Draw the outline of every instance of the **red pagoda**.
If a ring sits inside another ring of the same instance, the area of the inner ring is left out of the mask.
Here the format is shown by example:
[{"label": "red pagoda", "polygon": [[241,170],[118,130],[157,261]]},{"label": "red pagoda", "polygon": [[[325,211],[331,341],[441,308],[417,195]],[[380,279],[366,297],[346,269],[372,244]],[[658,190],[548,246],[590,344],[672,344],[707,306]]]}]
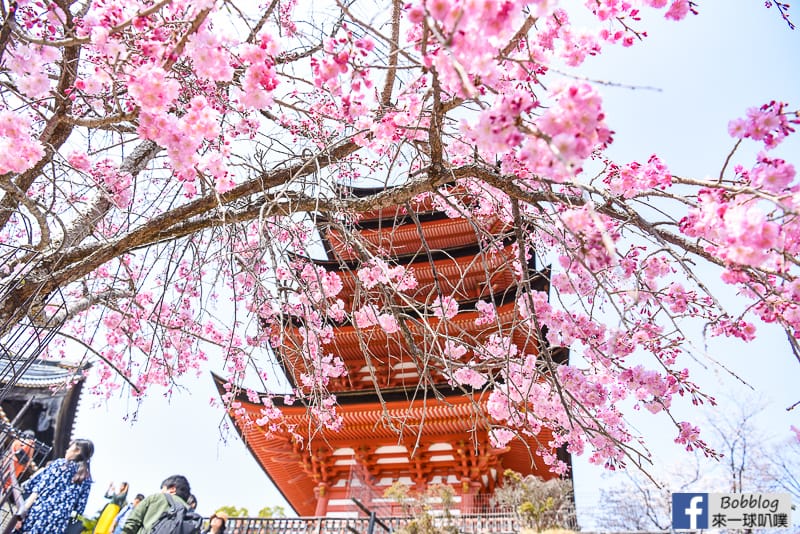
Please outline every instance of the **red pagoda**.
[{"label": "red pagoda", "polygon": [[[230,415],[248,448],[293,509],[301,516],[350,515],[359,513],[352,500],[355,495],[368,506],[377,506],[387,487],[398,481],[421,493],[433,483],[453,486],[461,513],[479,512],[478,505],[500,485],[506,468],[548,479],[554,477],[534,451],[552,438],[548,429],[535,436],[516,438],[503,448],[494,448],[489,437],[492,423],[485,410],[488,393],[481,388],[463,387],[452,381],[446,358],[441,357],[441,338],[457,340],[465,347],[475,347],[499,331],[511,337],[521,352],[536,353],[536,336],[520,324],[516,304],[518,277],[512,268],[517,255],[513,228],[497,219],[476,222],[437,210],[429,200],[364,214],[346,233],[338,222],[317,223],[328,258],[312,262],[340,275],[343,287],[339,295],[349,313],[375,296],[360,281],[356,273],[373,253],[413,272],[417,284],[413,291],[383,297],[382,304],[407,318],[401,331],[388,333],[378,325],[365,328],[349,322],[336,324],[332,341],[324,349],[343,360],[349,373],[328,383],[329,390],[335,394],[342,423],[339,431],[322,429],[302,402],[287,405],[274,398],[283,415],[284,426],[296,432],[269,431],[255,423],[264,407],[241,393]],[[297,387],[307,369],[299,323],[283,325],[281,343],[273,348],[292,386]],[[458,302],[458,313],[447,321],[429,312],[439,296],[449,296]],[[497,314],[490,324],[481,324],[476,302],[493,302]],[[527,266],[532,287],[547,292],[547,273],[537,273],[532,260]],[[566,360],[567,350],[553,350],[559,362]],[[460,359],[465,362],[473,356],[471,348]],[[559,457],[569,463],[568,455],[559,449]],[[222,380],[216,378],[221,393],[225,391]]]}]

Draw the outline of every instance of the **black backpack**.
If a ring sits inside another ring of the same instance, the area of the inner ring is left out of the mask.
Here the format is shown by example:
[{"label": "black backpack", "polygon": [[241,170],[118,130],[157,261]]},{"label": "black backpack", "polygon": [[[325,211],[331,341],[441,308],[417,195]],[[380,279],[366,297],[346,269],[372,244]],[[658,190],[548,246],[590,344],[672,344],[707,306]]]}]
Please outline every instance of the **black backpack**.
[{"label": "black backpack", "polygon": [[165,496],[170,504],[171,508],[163,513],[154,524],[148,534],[200,534],[203,521],[203,518],[193,510],[181,504],[177,503],[169,493],[164,493]]}]

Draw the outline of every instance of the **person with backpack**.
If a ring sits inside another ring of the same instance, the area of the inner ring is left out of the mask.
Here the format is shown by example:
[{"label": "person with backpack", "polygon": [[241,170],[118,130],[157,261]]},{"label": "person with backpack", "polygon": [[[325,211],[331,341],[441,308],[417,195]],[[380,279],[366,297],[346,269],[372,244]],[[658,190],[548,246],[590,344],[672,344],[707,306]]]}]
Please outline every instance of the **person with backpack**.
[{"label": "person with backpack", "polygon": [[189,508],[187,501],[192,493],[188,480],[183,475],[173,475],[162,481],[161,492],[146,497],[139,505],[135,507],[126,520],[122,529],[122,534],[199,534],[203,521],[201,516]]}]

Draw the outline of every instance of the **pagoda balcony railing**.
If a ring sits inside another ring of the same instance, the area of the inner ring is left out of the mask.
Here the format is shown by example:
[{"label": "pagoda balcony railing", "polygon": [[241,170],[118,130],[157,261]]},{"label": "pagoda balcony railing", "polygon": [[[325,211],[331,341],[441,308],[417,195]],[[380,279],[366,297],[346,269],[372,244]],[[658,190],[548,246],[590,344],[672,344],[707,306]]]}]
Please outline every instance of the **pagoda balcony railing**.
[{"label": "pagoda balcony railing", "polygon": [[[440,498],[426,497],[422,503],[412,499],[404,504],[393,499],[377,497],[366,488],[361,493],[351,491],[350,497],[354,503],[362,503],[364,509],[374,512],[378,518],[391,517],[412,517],[420,513],[423,508],[431,515],[437,517],[449,515],[455,517],[520,517],[517,511],[517,506],[498,503],[496,497],[492,494],[456,495],[446,510]],[[567,507],[556,510],[546,510],[539,513],[535,519],[541,524],[558,525],[565,528],[573,529],[577,528],[576,514],[573,507]],[[519,523],[524,526],[534,520],[528,516],[527,520],[519,518]],[[355,510],[359,507],[355,505],[346,511]]]},{"label": "pagoda balcony railing", "polygon": [[[516,507],[497,503],[493,494],[478,494],[470,496],[456,496],[447,511],[452,515],[512,515],[516,513]],[[404,504],[391,499],[374,499],[364,501],[364,506],[375,512],[378,517],[398,517],[414,515],[423,507],[435,515],[443,515],[446,511],[439,498],[426,498],[424,503],[411,502]],[[570,509],[555,511],[545,511],[541,513],[542,517],[548,519],[552,522],[568,526],[572,525],[570,518],[574,515],[574,511]],[[351,510],[356,510],[355,505]]]},{"label": "pagoda balcony railing", "polygon": [[[338,511],[351,515],[370,515],[381,520],[395,529],[400,525],[406,524],[414,517],[420,516],[423,510],[437,522],[453,521],[459,532],[465,533],[492,532],[519,532],[520,528],[539,525],[557,526],[573,530],[579,529],[574,506],[563,506],[556,510],[546,510],[539,513],[535,517],[521,515],[518,511],[518,505],[500,503],[494,494],[488,493],[454,495],[452,499],[446,506],[441,498],[431,495],[420,498],[410,498],[403,503],[383,495],[374,486],[374,478],[361,465],[357,464],[351,467],[348,496],[353,506],[341,506]],[[486,520],[490,522],[491,528],[485,526]],[[359,529],[347,532],[367,532]],[[506,526],[512,530],[503,530]]]},{"label": "pagoda balcony railing", "polygon": [[[414,518],[406,517],[383,517],[379,518],[369,517],[305,517],[301,518],[230,518],[226,525],[226,534],[377,534],[394,532],[409,523]],[[434,525],[455,527],[459,533],[472,534],[494,533],[499,534],[519,534],[521,525],[513,514],[482,514],[480,515],[463,515],[448,517],[433,517]]]},{"label": "pagoda balcony railing", "polygon": [[[226,534],[369,534],[395,531],[408,522],[409,518],[389,518],[387,526],[393,530],[385,530],[379,527],[369,531],[368,518],[230,518],[226,527]],[[465,521],[455,525],[460,534],[520,534],[521,530],[518,525],[500,520],[496,521],[492,516],[464,516]],[[617,531],[616,534],[664,534],[668,531],[640,530],[631,530],[627,531]],[[590,530],[580,532],[580,534],[606,534]],[[468,520],[474,520],[471,524]]]},{"label": "pagoda balcony railing", "polygon": [[[415,517],[403,515],[387,517],[373,514],[369,516],[351,517],[309,517],[287,518],[230,518],[226,526],[226,534],[369,534],[392,533],[409,524]],[[510,512],[444,515],[431,510],[429,513],[432,524],[440,528],[447,527],[452,531],[462,534],[519,534],[524,527],[531,527],[530,523],[522,520],[518,514]],[[575,513],[561,512],[558,517],[548,518],[564,528],[577,531],[578,527]],[[540,521],[546,519],[539,516]]]}]

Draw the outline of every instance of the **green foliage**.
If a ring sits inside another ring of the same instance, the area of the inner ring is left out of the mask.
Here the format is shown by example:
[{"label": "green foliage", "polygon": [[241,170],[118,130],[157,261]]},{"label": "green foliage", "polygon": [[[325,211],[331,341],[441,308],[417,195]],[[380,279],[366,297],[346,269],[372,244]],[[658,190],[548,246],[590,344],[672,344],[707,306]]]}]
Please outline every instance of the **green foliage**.
[{"label": "green foliage", "polygon": [[216,513],[220,512],[224,512],[230,517],[249,517],[249,510],[244,507],[238,508],[235,506],[222,506],[217,509]]},{"label": "green foliage", "polygon": [[[408,486],[399,482],[395,482],[384,492],[384,496],[394,500],[402,506],[403,515],[415,517],[395,532],[399,534],[458,534],[458,529],[451,522],[452,515],[450,511],[454,503],[455,491],[451,486],[438,484],[429,486],[424,493],[413,493]],[[432,515],[433,505],[442,512],[439,516]]]},{"label": "green foliage", "polygon": [[527,528],[522,528],[519,534],[577,534],[575,531],[566,529],[559,528],[555,528],[538,531],[533,529]]},{"label": "green foliage", "polygon": [[285,517],[285,511],[283,507],[279,506],[268,506],[259,510],[257,517],[265,518],[280,517]]},{"label": "green foliage", "polygon": [[531,527],[537,531],[565,526],[568,520],[572,518],[574,509],[571,484],[568,480],[554,479],[545,481],[539,477],[531,475],[524,476],[511,470],[505,470],[503,487],[496,490],[494,496],[494,501],[498,504],[506,506],[516,511],[523,527]]},{"label": "green foliage", "polygon": [[523,502],[517,509],[521,517],[524,518],[523,522],[527,525],[532,525],[539,529],[544,522],[547,513],[553,510],[555,505],[555,501],[552,496],[548,496],[544,501],[535,503],[528,501]]},{"label": "green foliage", "polygon": [[88,518],[79,514],[77,517],[82,523],[84,528],[83,530],[83,534],[92,534],[97,523],[99,519],[99,513],[98,516],[94,518]]},{"label": "green foliage", "polygon": [[459,530],[455,526],[449,525],[436,525],[433,516],[426,512],[414,519],[410,521],[405,525],[396,531],[397,534],[458,534]]},{"label": "green foliage", "polygon": [[[267,506],[260,509],[256,517],[266,518],[277,517],[285,517],[285,511],[283,507],[279,506]],[[230,517],[251,517],[248,509],[244,507],[228,506],[222,506],[217,509],[216,512],[224,512]]]}]

